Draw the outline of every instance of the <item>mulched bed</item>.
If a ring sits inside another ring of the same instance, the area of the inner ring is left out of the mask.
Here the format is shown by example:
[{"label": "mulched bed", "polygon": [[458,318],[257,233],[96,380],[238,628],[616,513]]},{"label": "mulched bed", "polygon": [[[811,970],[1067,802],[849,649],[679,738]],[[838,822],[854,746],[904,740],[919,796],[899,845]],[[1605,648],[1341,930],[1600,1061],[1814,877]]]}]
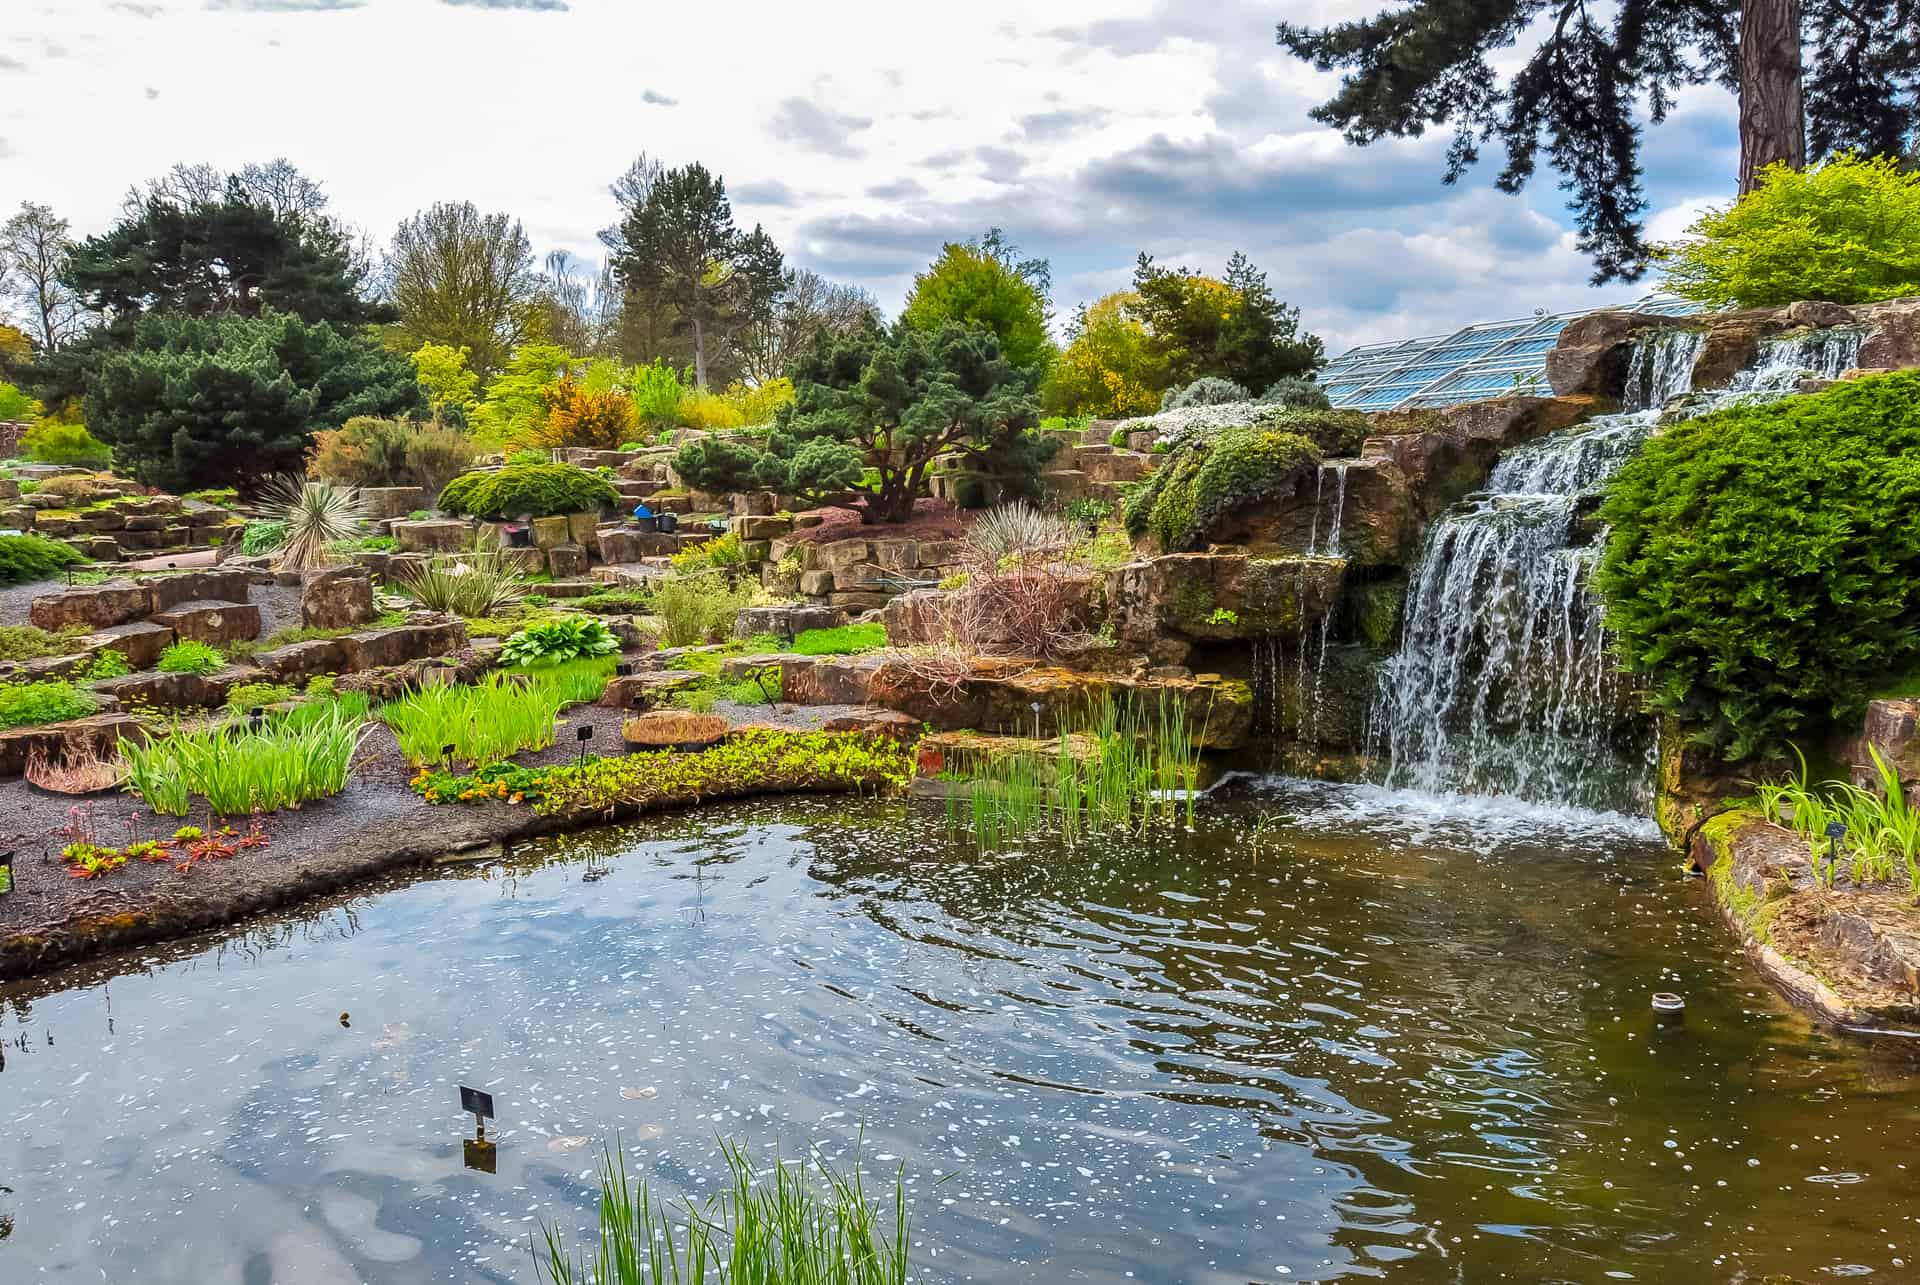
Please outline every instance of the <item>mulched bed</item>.
[{"label": "mulched bed", "polygon": [[828,508],[815,510],[824,517],[820,525],[797,529],[785,539],[795,543],[825,543],[848,539],[884,537],[923,540],[945,540],[963,537],[979,515],[975,512],[957,509],[947,500],[923,499],[916,503],[913,517],[908,522],[891,524],[863,524],[858,512],[842,508]]}]

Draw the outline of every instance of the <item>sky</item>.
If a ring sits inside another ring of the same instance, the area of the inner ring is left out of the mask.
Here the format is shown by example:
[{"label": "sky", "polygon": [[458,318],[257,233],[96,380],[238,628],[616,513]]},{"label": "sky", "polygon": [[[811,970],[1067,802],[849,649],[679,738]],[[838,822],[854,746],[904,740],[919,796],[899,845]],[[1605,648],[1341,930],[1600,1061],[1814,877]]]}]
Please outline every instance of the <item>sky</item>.
[{"label": "sky", "polygon": [[[1454,188],[1440,183],[1446,132],[1355,149],[1307,115],[1338,83],[1275,46],[1275,21],[1325,22],[1375,11],[1383,0],[969,0],[964,4],[765,0],[17,0],[0,37],[0,209],[28,199],[51,205],[82,235],[105,230],[130,186],[184,160],[230,168],[283,155],[324,186],[338,215],[384,242],[402,218],[438,200],[466,200],[522,219],[538,254],[557,248],[597,261],[596,231],[616,217],[607,186],[642,151],[673,165],[698,160],[725,178],[738,222],[764,224],[793,263],[871,290],[891,315],[941,245],[1000,225],[1023,252],[1051,260],[1057,316],[1128,283],[1137,254],[1215,274],[1242,249],[1329,348],[1445,331],[1467,322],[1628,302],[1652,286],[1628,283],[1593,290],[1549,169],[1519,198],[1495,192],[1487,161]],[[1644,157],[1655,233],[1677,235],[1703,206],[1729,200],[1738,157],[1733,100],[1717,88],[1684,91],[1670,121],[1648,132]]]}]

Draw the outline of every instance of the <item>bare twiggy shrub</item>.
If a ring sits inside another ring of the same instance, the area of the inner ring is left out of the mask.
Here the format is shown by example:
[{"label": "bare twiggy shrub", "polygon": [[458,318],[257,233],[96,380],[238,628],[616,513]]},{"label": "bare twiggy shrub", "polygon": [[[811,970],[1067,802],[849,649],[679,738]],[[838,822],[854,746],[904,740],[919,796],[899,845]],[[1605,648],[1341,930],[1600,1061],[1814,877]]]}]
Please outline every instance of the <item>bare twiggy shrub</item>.
[{"label": "bare twiggy shrub", "polygon": [[117,758],[102,758],[92,744],[82,744],[71,749],[63,759],[52,759],[44,747],[35,746],[29,753],[23,774],[31,784],[57,793],[82,794],[119,785],[126,774],[125,765]]}]

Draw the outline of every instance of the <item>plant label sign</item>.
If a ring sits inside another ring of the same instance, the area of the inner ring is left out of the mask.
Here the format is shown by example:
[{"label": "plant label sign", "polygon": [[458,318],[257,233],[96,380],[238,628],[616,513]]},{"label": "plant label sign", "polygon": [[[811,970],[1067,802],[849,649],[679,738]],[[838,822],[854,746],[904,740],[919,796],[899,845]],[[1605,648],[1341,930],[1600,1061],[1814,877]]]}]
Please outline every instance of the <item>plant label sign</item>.
[{"label": "plant label sign", "polygon": [[463,1111],[485,1119],[494,1119],[494,1103],[491,1094],[464,1086],[459,1086],[460,1102]]}]

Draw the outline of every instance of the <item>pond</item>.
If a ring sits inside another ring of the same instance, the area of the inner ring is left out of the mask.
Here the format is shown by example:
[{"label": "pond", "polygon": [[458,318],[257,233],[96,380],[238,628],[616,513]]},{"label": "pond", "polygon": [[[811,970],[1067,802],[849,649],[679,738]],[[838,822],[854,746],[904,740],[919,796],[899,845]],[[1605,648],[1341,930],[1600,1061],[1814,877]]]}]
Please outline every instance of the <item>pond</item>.
[{"label": "pond", "polygon": [[[720,1138],[793,1157],[809,1144],[886,1176],[904,1163],[927,1279],[1005,1282],[1740,1280],[1770,1272],[1914,1279],[1920,1079],[1907,1056],[1813,1031],[1753,977],[1676,860],[1641,824],[1600,817],[1469,808],[1372,790],[1271,781],[1203,811],[1195,830],[978,856],[933,807],[802,799],[729,807],[532,845],[493,865],[419,874],[234,931],[1,988],[0,1280],[277,1283],[533,1281],[528,1238],[544,1221],[586,1229],[599,1145],[617,1137],[632,1166],[672,1193],[712,1191],[724,1175]],[[495,1173],[465,1168],[457,1084],[494,1094]],[[1659,989],[1687,997],[1684,1023],[1655,1026],[1648,997]]]}]

